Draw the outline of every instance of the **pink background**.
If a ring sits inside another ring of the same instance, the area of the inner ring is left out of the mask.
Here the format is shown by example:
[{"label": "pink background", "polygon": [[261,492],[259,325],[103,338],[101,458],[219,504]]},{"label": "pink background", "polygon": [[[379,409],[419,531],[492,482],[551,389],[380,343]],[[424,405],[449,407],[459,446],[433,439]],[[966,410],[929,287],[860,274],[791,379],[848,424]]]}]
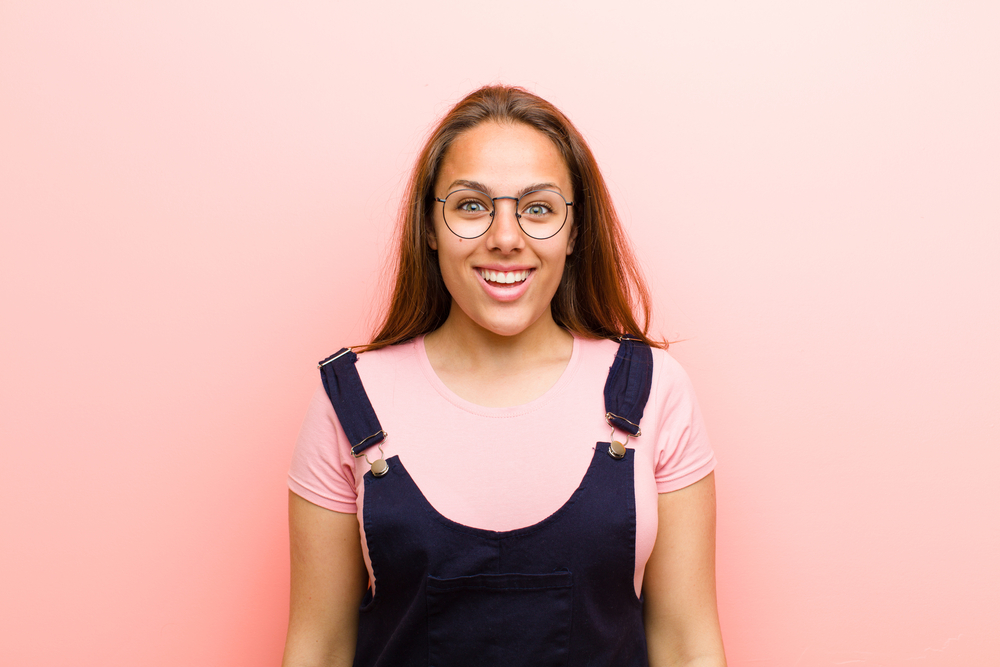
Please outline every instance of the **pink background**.
[{"label": "pink background", "polygon": [[464,93],[491,80],[523,84],[565,109],[593,144],[650,279],[658,308],[656,324],[695,381],[719,458],[719,572],[721,613],[731,666],[805,667],[850,664],[919,667],[996,665],[1000,642],[1000,483],[1000,4],[987,1],[548,2],[286,3],[265,0],[1,1],[0,6],[0,378],[0,660],[3,664],[148,667],[277,665],[283,640],[288,572],[284,475],[298,425],[318,378],[313,363],[339,346],[364,340],[401,185],[431,122]]}]

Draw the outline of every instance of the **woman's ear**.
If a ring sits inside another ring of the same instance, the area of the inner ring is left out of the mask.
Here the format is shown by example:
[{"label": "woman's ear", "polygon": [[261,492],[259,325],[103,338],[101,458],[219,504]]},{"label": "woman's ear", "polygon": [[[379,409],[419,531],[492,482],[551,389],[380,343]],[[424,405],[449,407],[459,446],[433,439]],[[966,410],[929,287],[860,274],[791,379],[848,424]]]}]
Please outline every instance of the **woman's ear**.
[{"label": "woman's ear", "polygon": [[427,243],[431,250],[436,251],[438,250],[437,240],[435,231],[433,227],[428,227],[427,232]]},{"label": "woman's ear", "polygon": [[571,228],[570,236],[567,245],[567,249],[566,254],[571,255],[575,246],[575,242],[578,232],[578,228],[575,223]]}]

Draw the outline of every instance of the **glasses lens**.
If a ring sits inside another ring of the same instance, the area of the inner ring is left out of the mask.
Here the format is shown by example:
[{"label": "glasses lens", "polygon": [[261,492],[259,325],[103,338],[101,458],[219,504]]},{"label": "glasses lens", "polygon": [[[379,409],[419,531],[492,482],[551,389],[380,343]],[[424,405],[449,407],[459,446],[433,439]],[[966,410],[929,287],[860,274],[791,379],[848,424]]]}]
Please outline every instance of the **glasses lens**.
[{"label": "glasses lens", "polygon": [[489,227],[492,220],[493,202],[486,194],[475,190],[465,189],[450,192],[444,202],[444,220],[449,229],[459,237],[470,239],[483,235]]},{"label": "glasses lens", "polygon": [[[483,235],[489,228],[493,220],[494,202],[487,194],[471,189],[461,189],[449,193],[445,199],[443,212],[445,224],[457,236],[468,239],[476,238]],[[517,202],[518,221],[523,231],[529,236],[536,239],[547,239],[558,233],[565,224],[568,214],[568,205],[565,199],[560,193],[549,190],[539,190],[525,193]]]},{"label": "glasses lens", "polygon": [[567,203],[561,194],[550,190],[539,190],[523,194],[518,203],[519,222],[522,228],[527,235],[537,239],[545,239],[555,235],[562,229],[567,217]]}]

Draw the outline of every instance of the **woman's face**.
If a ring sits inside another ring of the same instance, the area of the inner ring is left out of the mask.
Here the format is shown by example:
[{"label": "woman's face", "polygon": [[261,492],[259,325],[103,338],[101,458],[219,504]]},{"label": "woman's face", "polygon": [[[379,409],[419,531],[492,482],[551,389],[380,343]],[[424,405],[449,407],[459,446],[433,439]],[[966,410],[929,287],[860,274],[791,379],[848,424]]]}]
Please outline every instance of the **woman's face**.
[{"label": "woman's face", "polygon": [[[505,337],[518,335],[534,327],[552,324],[550,304],[560,282],[567,256],[572,252],[576,232],[572,206],[568,210],[566,223],[555,236],[538,241],[523,232],[515,215],[515,202],[511,199],[496,200],[492,225],[485,234],[473,239],[462,239],[450,231],[443,218],[443,203],[435,203],[429,246],[437,251],[443,280],[452,298],[449,324],[471,325]],[[568,169],[556,145],[542,133],[524,124],[499,124],[488,122],[464,132],[449,147],[441,164],[433,196],[443,199],[454,190],[470,188],[484,192],[491,197],[516,197],[531,190],[544,189],[557,191],[569,202],[574,198]],[[490,272],[513,274],[493,277]]]}]

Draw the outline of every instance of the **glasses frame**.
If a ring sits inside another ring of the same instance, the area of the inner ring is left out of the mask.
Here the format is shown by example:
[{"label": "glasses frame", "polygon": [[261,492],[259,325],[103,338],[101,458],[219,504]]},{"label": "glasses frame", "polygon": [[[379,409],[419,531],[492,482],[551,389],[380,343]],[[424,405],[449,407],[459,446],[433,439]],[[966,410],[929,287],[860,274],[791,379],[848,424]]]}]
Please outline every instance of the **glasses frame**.
[{"label": "glasses frame", "polygon": [[[554,190],[543,188],[526,192],[519,197],[507,196],[490,197],[487,193],[471,188],[461,188],[448,193],[445,198],[433,197],[434,201],[442,203],[442,218],[447,228],[457,237],[468,240],[479,238],[487,233],[495,220],[496,206],[496,200],[512,200],[515,204],[514,212],[520,229],[527,236],[535,240],[546,240],[555,236],[565,227],[570,207],[572,207],[574,202],[566,200],[565,196]],[[449,225],[444,211],[447,198],[458,192],[472,192],[480,194],[492,203],[489,225],[479,234],[475,236],[463,236],[459,234]],[[562,198],[566,205],[564,219],[558,229],[548,236],[538,237],[531,234],[521,225],[521,215],[518,208],[520,199],[539,192],[550,192]]]}]

